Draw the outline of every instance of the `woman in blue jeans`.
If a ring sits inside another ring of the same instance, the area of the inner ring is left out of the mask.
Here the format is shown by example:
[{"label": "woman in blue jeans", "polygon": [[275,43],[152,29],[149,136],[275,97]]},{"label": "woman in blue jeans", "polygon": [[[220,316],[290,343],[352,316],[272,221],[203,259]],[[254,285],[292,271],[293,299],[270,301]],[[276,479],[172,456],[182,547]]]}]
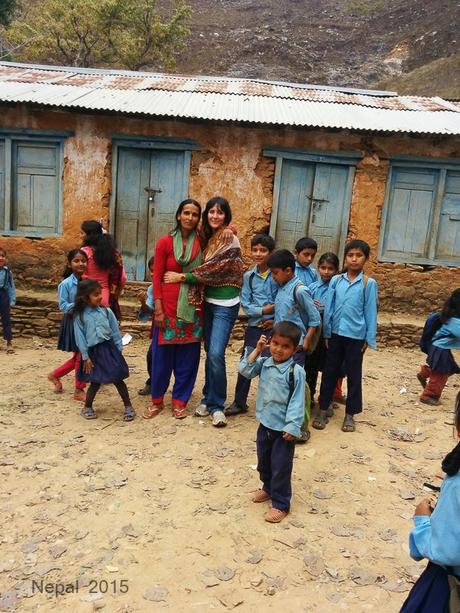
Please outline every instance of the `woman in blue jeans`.
[{"label": "woman in blue jeans", "polygon": [[227,422],[224,412],[224,406],[227,394],[227,383],[225,357],[225,352],[233,326],[238,314],[240,289],[242,285],[243,265],[239,240],[233,235],[230,242],[222,236],[224,231],[230,223],[232,218],[230,206],[226,198],[214,197],[207,204],[203,213],[202,227],[206,244],[203,254],[204,262],[191,272],[183,273],[167,272],[164,277],[165,283],[185,282],[190,284],[189,297],[190,304],[201,305],[204,285],[204,347],[206,352],[205,381],[201,403],[194,412],[198,416],[212,415],[212,422],[215,427],[224,427]]}]

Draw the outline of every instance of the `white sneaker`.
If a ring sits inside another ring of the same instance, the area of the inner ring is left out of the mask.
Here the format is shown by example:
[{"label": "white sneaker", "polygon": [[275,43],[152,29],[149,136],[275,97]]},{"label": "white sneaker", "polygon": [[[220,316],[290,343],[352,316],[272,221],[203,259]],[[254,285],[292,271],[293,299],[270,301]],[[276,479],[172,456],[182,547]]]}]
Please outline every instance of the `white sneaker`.
[{"label": "white sneaker", "polygon": [[215,411],[212,415],[212,422],[213,426],[218,427],[225,427],[227,424],[227,420],[225,415],[223,411]]},{"label": "white sneaker", "polygon": [[209,413],[206,405],[201,403],[196,408],[194,412],[194,415],[198,417],[205,417],[209,416]]}]

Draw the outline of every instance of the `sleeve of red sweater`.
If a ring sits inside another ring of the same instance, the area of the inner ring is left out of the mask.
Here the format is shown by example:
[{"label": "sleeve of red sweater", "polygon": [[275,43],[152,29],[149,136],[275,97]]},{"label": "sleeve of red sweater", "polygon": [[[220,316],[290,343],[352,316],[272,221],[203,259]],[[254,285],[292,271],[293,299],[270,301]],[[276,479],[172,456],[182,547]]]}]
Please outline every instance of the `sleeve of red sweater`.
[{"label": "sleeve of red sweater", "polygon": [[155,253],[153,283],[153,291],[155,299],[163,300],[162,285],[163,277],[166,271],[166,262],[168,250],[168,240],[172,237],[164,236],[159,239],[156,246]]}]

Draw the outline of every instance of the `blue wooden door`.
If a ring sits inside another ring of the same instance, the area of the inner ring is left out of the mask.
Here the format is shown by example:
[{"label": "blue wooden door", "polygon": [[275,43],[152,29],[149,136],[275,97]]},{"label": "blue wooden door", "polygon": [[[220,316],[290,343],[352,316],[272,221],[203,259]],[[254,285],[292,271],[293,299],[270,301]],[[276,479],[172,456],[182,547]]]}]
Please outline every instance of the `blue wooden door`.
[{"label": "blue wooden door", "polygon": [[393,168],[391,178],[388,204],[386,212],[385,227],[383,242],[383,255],[387,258],[395,258],[395,261],[400,261],[400,257],[413,259],[426,258],[428,254],[433,206],[438,185],[439,171],[428,169]]},{"label": "blue wooden door", "polygon": [[272,219],[271,230],[275,237],[278,248],[293,249],[296,241],[303,236],[314,238],[318,243],[318,254],[329,250],[338,253],[345,238],[348,220],[350,167],[346,165],[307,162],[285,158],[277,161],[281,166],[276,213]]},{"label": "blue wooden door", "polygon": [[59,188],[58,167],[58,146],[53,144],[16,142],[13,146],[13,180],[11,222],[11,230],[23,232],[50,234],[58,231]]},{"label": "blue wooden door", "polygon": [[277,248],[293,249],[296,240],[305,235],[310,209],[310,203],[307,197],[312,193],[314,177],[314,165],[295,160],[283,159],[282,162],[278,201],[276,227],[275,232],[271,231],[276,241]]},{"label": "blue wooden door", "polygon": [[439,224],[438,239],[436,247],[436,258],[448,261],[460,261],[460,172],[452,171],[446,171],[445,188],[441,208],[441,214]]},{"label": "blue wooden door", "polygon": [[169,151],[124,147],[119,147],[118,151],[116,204],[115,217],[115,236],[117,244],[122,254],[128,278],[132,280],[148,280],[148,273],[146,263],[153,254],[157,240],[171,230],[174,225],[174,214],[180,201],[188,196],[188,171],[189,153],[182,151]]}]

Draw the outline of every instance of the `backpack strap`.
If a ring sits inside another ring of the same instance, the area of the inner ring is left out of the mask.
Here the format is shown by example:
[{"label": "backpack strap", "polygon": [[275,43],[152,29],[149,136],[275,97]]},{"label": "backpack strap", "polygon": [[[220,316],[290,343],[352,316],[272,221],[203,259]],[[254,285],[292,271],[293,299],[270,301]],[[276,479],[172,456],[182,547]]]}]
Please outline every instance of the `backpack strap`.
[{"label": "backpack strap", "polygon": [[250,299],[252,303],[253,301],[253,280],[255,275],[255,271],[253,269],[250,273],[248,282],[250,291]]},{"label": "backpack strap", "polygon": [[294,392],[295,384],[294,372],[295,370],[295,362],[294,362],[289,366],[288,378],[289,392],[287,401],[287,405],[289,405],[291,399]]}]

